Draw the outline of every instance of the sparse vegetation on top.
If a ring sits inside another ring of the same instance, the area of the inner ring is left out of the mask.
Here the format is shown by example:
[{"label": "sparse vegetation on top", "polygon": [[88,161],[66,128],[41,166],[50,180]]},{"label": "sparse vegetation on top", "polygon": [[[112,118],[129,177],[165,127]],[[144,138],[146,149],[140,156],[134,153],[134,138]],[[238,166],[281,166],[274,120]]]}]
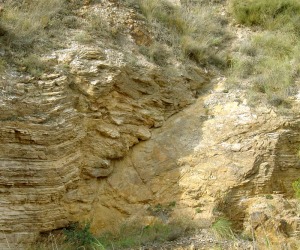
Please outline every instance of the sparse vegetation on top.
[{"label": "sparse vegetation on top", "polygon": [[239,0],[232,0],[232,10],[233,14],[237,21],[243,24],[248,25],[258,25],[266,29],[273,30],[285,30],[296,33],[298,35],[300,35],[300,16],[300,2],[296,0],[245,0],[241,1]]},{"label": "sparse vegetation on top", "polygon": [[[217,14],[214,6],[204,3],[196,2],[183,4],[180,8],[165,0],[136,0],[136,3],[139,7],[141,11],[153,28],[157,46],[167,45],[178,59],[183,60],[189,59],[197,63],[202,66],[214,65],[220,68],[226,67],[227,59],[227,55],[224,49],[225,42],[229,37],[226,27],[226,21]],[[164,60],[166,61],[168,56],[168,52],[163,52],[157,60],[155,57],[155,48],[151,48],[149,52],[155,61],[165,64]],[[167,58],[163,60],[161,57],[163,55]]]},{"label": "sparse vegetation on top", "polygon": [[297,84],[300,75],[299,58],[300,54],[299,29],[300,2],[293,0],[268,0],[264,1],[256,0],[249,0],[243,1],[231,0],[230,11],[236,22],[243,24],[255,29],[256,32],[243,41],[233,54],[231,61],[231,66],[228,72],[228,82],[237,84],[240,87],[248,89],[249,99],[254,102],[267,100],[271,105],[276,106],[289,107],[289,97],[295,93],[299,87]]},{"label": "sparse vegetation on top", "polygon": [[1,16],[1,25],[6,33],[4,37],[5,43],[14,48],[23,49],[27,49],[33,46],[35,42],[39,41],[42,42],[49,42],[49,40],[45,41],[42,40],[46,39],[45,34],[51,27],[54,23],[55,19],[61,10],[62,11],[65,7],[65,0],[54,0],[50,1],[46,0],[28,0],[16,1],[10,0],[5,2],[2,15]]},{"label": "sparse vegetation on top", "polygon": [[42,61],[41,56],[44,53],[55,48],[59,48],[63,46],[63,44],[60,40],[65,30],[67,24],[66,17],[67,15],[69,19],[72,15],[70,9],[69,10],[70,4],[67,0],[55,0],[51,1],[43,0],[21,0],[19,1],[7,0],[2,4],[3,10],[0,16],[1,29],[5,32],[0,37],[0,42],[2,46],[3,59],[6,65],[14,66],[20,71],[25,72],[37,77],[51,69],[47,63]]}]

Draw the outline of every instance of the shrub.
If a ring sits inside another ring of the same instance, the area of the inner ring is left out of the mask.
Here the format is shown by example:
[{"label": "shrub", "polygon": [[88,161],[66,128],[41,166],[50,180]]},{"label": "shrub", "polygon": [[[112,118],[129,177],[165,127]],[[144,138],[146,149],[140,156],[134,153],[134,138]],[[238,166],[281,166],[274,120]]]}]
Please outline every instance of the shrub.
[{"label": "shrub", "polygon": [[76,41],[83,44],[87,44],[92,42],[94,41],[93,37],[87,32],[85,31],[81,31],[77,33],[74,38],[75,38]]},{"label": "shrub", "polygon": [[266,199],[268,199],[272,200],[273,198],[274,197],[270,194],[268,194],[264,197],[266,197]]},{"label": "shrub", "polygon": [[266,99],[271,105],[276,106],[289,107],[289,96],[293,95],[297,89],[297,80],[300,74],[299,60],[300,50],[299,35],[300,37],[300,2],[296,0],[244,0],[246,1],[231,0],[230,9],[237,22],[243,24],[250,26],[258,26],[263,29],[256,29],[258,32],[249,37],[248,41],[242,43],[238,51],[234,52],[231,62],[231,67],[228,73],[228,83],[235,83],[248,88],[248,94],[251,99],[257,101]]},{"label": "shrub", "polygon": [[6,63],[6,61],[1,58],[0,59],[0,73],[3,73],[5,70],[7,66]]},{"label": "shrub", "polygon": [[165,66],[168,62],[170,55],[169,51],[164,46],[157,42],[155,42],[149,46],[141,46],[140,48],[140,52],[144,55],[148,57],[149,59],[155,63],[160,66]]},{"label": "shrub", "polygon": [[161,204],[159,203],[153,206],[149,206],[147,209],[148,212],[153,216],[157,216],[163,218],[168,218],[173,211],[176,205],[176,202],[174,201],[171,202],[166,204]]},{"label": "shrub", "polygon": [[38,56],[34,54],[30,54],[27,56],[25,56],[18,61],[16,61],[19,66],[24,67],[25,72],[29,73],[34,76],[37,77],[43,74],[48,68],[48,67],[47,63],[42,61],[39,56]]},{"label": "shrub", "polygon": [[77,223],[71,225],[69,225],[71,226],[63,231],[66,237],[65,239],[67,243],[71,244],[72,245],[77,248],[83,247],[85,249],[97,249],[101,250],[105,249],[101,243],[94,237],[90,231],[90,223],[87,223],[82,227]]},{"label": "shrub", "polygon": [[195,210],[196,213],[200,213],[204,211],[199,207],[198,206]]}]

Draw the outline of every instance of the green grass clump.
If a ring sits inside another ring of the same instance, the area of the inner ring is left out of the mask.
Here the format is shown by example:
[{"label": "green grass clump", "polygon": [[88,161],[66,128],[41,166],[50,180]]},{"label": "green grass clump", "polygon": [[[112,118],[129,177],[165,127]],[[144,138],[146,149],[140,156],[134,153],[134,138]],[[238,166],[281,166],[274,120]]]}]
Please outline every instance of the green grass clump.
[{"label": "green grass clump", "polygon": [[292,183],[292,186],[295,192],[295,194],[296,198],[300,199],[300,178],[298,179]]},{"label": "green grass clump", "polygon": [[3,73],[5,70],[7,66],[7,65],[6,61],[2,58],[0,58],[0,73]]},{"label": "green grass clump", "polygon": [[18,1],[8,0],[2,4],[3,10],[0,17],[1,28],[4,32],[0,37],[0,43],[5,54],[2,58],[6,65],[15,67],[19,70],[37,77],[51,69],[50,65],[42,60],[42,56],[44,53],[54,48],[60,48],[62,43],[54,39],[61,35],[64,31],[64,25],[61,21],[63,16],[69,13],[68,2],[64,0],[55,0],[51,1],[45,0],[22,0]]},{"label": "green grass clump", "polygon": [[38,77],[40,76],[47,71],[48,67],[48,65],[46,62],[42,61],[40,57],[34,54],[30,54],[26,56],[25,56],[18,61],[17,60],[17,64],[19,64],[19,66],[24,68],[24,71],[32,75],[33,76]]},{"label": "green grass clump", "polygon": [[295,87],[295,80],[299,75],[299,55],[300,42],[294,37],[287,33],[280,34],[276,32],[265,31],[251,37],[251,40],[245,42],[241,45],[237,54],[232,58],[231,65],[229,72],[229,82],[237,83],[242,82],[247,82],[249,90],[253,94],[263,94],[266,100],[275,106],[279,106],[286,103],[286,101],[291,94],[293,94]]},{"label": "green grass clump", "polygon": [[214,233],[218,236],[222,238],[232,238],[234,235],[232,229],[232,222],[225,218],[219,218],[219,219],[215,221],[212,225],[212,229]]},{"label": "green grass clump", "polygon": [[237,21],[246,25],[258,25],[264,28],[274,30],[283,28],[288,30],[292,30],[299,34],[300,20],[300,2],[297,0],[247,0],[242,1],[238,0],[233,0],[231,5],[233,14]]}]

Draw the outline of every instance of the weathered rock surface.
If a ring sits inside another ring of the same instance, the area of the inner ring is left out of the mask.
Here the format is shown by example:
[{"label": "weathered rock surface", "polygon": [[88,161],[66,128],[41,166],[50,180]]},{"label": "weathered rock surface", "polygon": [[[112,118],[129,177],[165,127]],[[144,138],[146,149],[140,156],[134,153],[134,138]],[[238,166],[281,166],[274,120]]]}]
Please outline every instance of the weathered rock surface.
[{"label": "weathered rock surface", "polygon": [[[221,81],[212,92],[198,99],[196,103],[167,120],[162,127],[153,131],[151,140],[138,144],[123,160],[116,163],[116,173],[107,179],[108,184],[125,200],[130,197],[129,203],[138,203],[166,204],[172,201],[177,201],[177,216],[190,216],[202,226],[210,225],[216,217],[225,216],[235,222],[236,226],[250,236],[257,235],[258,244],[263,247],[267,238],[274,243],[285,244],[293,249],[297,246],[299,239],[300,220],[296,202],[292,198],[294,193],[291,184],[299,175],[299,144],[300,138],[299,131],[300,121],[298,117],[285,117],[278,115],[271,109],[259,107],[255,108],[250,108],[245,101],[241,101],[244,93],[223,91]],[[125,212],[134,216],[129,209]],[[137,190],[143,190],[143,196]],[[117,181],[123,179],[122,185]],[[136,175],[136,181],[131,180]]]}]

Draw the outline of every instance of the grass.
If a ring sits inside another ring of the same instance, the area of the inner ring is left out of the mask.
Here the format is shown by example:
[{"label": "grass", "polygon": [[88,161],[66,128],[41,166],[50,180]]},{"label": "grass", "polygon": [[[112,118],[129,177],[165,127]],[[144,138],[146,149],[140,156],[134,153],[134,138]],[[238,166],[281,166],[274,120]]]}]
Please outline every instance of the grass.
[{"label": "grass", "polygon": [[156,242],[156,243],[160,243],[168,241],[172,241],[185,234],[192,229],[188,224],[178,221],[170,223],[163,223],[158,221],[154,223],[146,226],[142,226],[135,224],[123,225],[118,232],[114,233],[106,233],[102,235],[98,240],[104,245],[106,249],[121,249],[128,248],[139,247]]},{"label": "grass", "polygon": [[234,235],[232,229],[232,222],[225,218],[218,218],[212,225],[212,229],[214,233],[218,236],[222,238],[232,238]]},{"label": "grass", "polygon": [[199,207],[198,206],[195,210],[196,213],[200,213],[204,211]]},{"label": "grass", "polygon": [[232,0],[231,5],[232,11],[234,16],[238,22],[250,26],[257,25],[269,30],[276,30],[281,29],[294,32],[300,35],[299,31],[300,23],[299,24],[300,19],[299,15],[300,13],[300,2],[297,0],[263,0],[265,1],[257,0],[246,0],[242,1],[238,0]]},{"label": "grass", "polygon": [[5,54],[2,60],[9,66],[15,66],[20,71],[30,74],[35,77],[38,77],[52,68],[47,63],[42,60],[42,54],[54,48],[58,48],[61,46],[61,42],[55,42],[55,38],[62,34],[64,31],[64,25],[60,22],[65,14],[69,13],[67,1],[63,0],[55,0],[51,1],[43,0],[22,0],[18,1],[8,0],[3,3],[3,11],[0,17],[1,27],[5,32],[3,36],[0,37],[0,41]]},{"label": "grass", "polygon": [[[89,44],[99,39],[108,39],[115,42],[124,36],[121,26],[111,26],[103,19],[101,15],[93,12],[86,12],[80,19],[73,10],[82,6],[81,1],[74,1],[56,0],[52,1],[40,0],[25,0],[17,1],[9,0],[4,3],[4,12],[0,19],[1,23],[1,29],[5,30],[5,35],[0,37],[1,41],[9,52],[7,62],[14,65],[28,73],[38,77],[43,73],[44,69],[40,63],[42,54],[55,48],[62,46],[60,40],[65,34],[67,29],[81,29],[75,36],[75,40],[82,44]],[[221,68],[226,66],[226,57],[223,47],[224,41],[229,38],[223,20],[215,15],[216,10],[210,4],[199,3],[192,6],[188,4],[178,7],[165,0],[131,0],[126,2],[130,5],[138,7],[154,31],[155,40],[150,46],[140,47],[140,51],[160,67],[172,63],[174,55],[180,61],[195,61],[198,65],[207,66],[214,65]]]},{"label": "grass", "polygon": [[32,75],[33,76],[39,77],[40,76],[47,71],[48,67],[48,63],[42,61],[40,57],[34,54],[30,54],[26,56],[25,56],[18,61],[15,62],[19,65],[19,66],[25,68],[22,70]]},{"label": "grass", "polygon": [[[202,3],[194,3],[193,6],[187,4],[180,7],[174,5],[168,1],[150,0],[137,0],[136,5],[137,3],[142,13],[146,18],[148,22],[153,28],[156,42],[162,46],[166,45],[171,48],[176,57],[181,60],[191,60],[202,66],[214,65],[218,67],[224,67],[226,64],[226,56],[223,49],[224,42],[229,38],[225,27],[225,23],[224,19],[217,17],[215,8],[208,4],[204,7]],[[163,59],[168,57],[166,53],[161,57],[164,57],[152,61],[157,62],[162,66],[165,63]],[[155,49],[153,55],[155,59]],[[149,50],[153,52],[152,48]]]},{"label": "grass", "polygon": [[164,204],[161,204],[159,203],[153,206],[149,206],[147,209],[147,210],[152,216],[156,216],[161,215],[163,214],[167,216],[171,213],[172,213],[176,205],[176,202],[174,201]]},{"label": "grass", "polygon": [[94,237],[90,231],[90,223],[86,223],[84,226],[80,226],[77,222],[77,224],[69,225],[71,226],[63,231],[66,237],[65,238],[65,242],[69,243],[72,246],[78,249],[79,248],[93,248],[101,250],[99,249],[105,249],[99,241]]},{"label": "grass", "polygon": [[43,0],[30,0],[14,1],[10,0],[5,2],[4,6],[4,10],[1,19],[1,24],[3,28],[7,33],[5,36],[6,43],[15,48],[24,49],[32,46],[37,41],[43,39],[47,28],[48,28],[52,21],[57,15],[64,7],[65,1],[61,0],[55,0],[51,1]]},{"label": "grass", "polygon": [[161,44],[157,42],[155,42],[150,45],[151,46],[140,46],[140,52],[147,57],[148,57],[149,60],[155,63],[160,66],[162,66],[167,65],[171,54],[166,47]]},{"label": "grass", "polygon": [[240,1],[232,0],[230,10],[237,22],[251,27],[255,26],[259,28],[250,38],[242,42],[232,56],[231,61],[231,66],[228,72],[228,82],[248,89],[248,97],[255,103],[259,100],[267,100],[268,103],[274,106],[289,107],[289,97],[293,95],[297,90],[296,80],[300,77],[299,56],[300,56],[299,27],[299,21],[296,22],[295,16],[299,17],[300,11],[300,2],[292,0],[268,0],[264,1],[256,0],[252,0]]},{"label": "grass", "polygon": [[296,198],[300,199],[300,178],[296,180],[292,183],[292,186],[294,190]]},{"label": "grass", "polygon": [[83,31],[78,32],[75,36],[76,37],[74,37],[76,41],[82,44],[88,44],[93,42],[94,40],[92,36],[87,32],[83,30]]},{"label": "grass", "polygon": [[0,58],[0,73],[3,73],[5,70],[7,66],[7,65],[6,61],[2,58]]},{"label": "grass", "polygon": [[264,197],[266,197],[266,199],[272,200],[273,198],[274,197],[270,194],[268,194]]},{"label": "grass", "polygon": [[97,250],[124,249],[130,249],[150,245],[154,243],[162,243],[168,241],[172,241],[191,232],[191,231],[195,230],[194,224],[189,219],[185,218],[183,219],[174,221],[167,223],[160,222],[159,220],[146,226],[142,225],[137,222],[123,224],[117,231],[104,233],[98,237],[92,234],[90,230],[90,223],[81,224],[75,223],[64,229],[60,232],[55,233],[55,235],[51,233],[37,244],[31,246],[28,250],[51,250],[55,249],[60,250],[85,249]]}]

